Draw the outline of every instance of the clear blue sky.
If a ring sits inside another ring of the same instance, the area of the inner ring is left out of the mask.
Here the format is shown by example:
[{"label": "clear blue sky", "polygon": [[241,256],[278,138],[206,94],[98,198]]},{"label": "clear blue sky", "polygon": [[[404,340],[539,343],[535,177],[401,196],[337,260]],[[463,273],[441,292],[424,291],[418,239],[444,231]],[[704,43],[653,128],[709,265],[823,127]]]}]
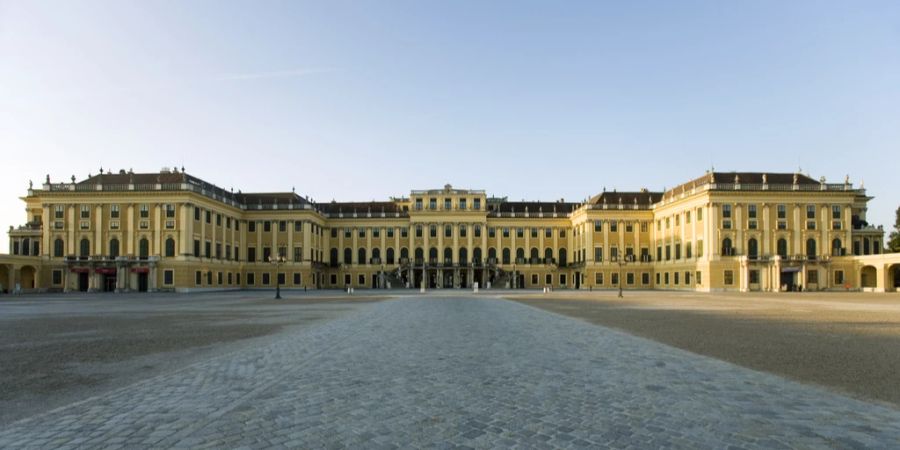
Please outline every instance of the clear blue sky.
[{"label": "clear blue sky", "polygon": [[713,164],[717,170],[802,171],[838,182],[847,174],[877,197],[870,207],[870,221],[890,225],[900,198],[900,3],[859,1],[630,2],[339,1],[295,2],[151,1],[0,1],[0,221],[3,249],[7,249],[5,228],[25,221],[21,201],[30,178],[38,185],[48,172],[55,181],[96,173],[100,167],[146,171],[177,165],[220,186],[251,191],[289,190],[292,186],[319,201],[380,199],[449,183],[517,199],[581,199],[607,188],[660,190],[700,175]]}]

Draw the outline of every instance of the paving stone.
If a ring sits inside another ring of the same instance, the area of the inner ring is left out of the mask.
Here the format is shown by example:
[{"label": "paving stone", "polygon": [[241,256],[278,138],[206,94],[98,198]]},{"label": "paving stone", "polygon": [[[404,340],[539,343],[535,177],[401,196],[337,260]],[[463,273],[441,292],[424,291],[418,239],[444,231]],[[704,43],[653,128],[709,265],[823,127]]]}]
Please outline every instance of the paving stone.
[{"label": "paving stone", "polygon": [[11,424],[0,432],[0,447],[34,448],[61,444],[90,447],[268,448],[273,447],[332,448],[394,448],[422,446],[441,448],[608,448],[768,448],[785,447],[900,448],[900,409],[855,400],[817,387],[800,384],[504,300],[486,297],[423,297],[373,303],[336,320],[286,332],[266,342]]}]

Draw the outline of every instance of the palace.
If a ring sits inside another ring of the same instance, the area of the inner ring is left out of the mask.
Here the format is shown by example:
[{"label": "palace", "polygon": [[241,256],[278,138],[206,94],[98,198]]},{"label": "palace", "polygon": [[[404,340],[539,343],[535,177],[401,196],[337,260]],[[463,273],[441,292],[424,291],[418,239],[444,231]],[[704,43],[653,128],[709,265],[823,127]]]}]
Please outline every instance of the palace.
[{"label": "palace", "polygon": [[0,255],[0,286],[7,291],[188,291],[285,287],[290,288],[470,288],[476,284],[482,288],[663,289],[707,291],[894,290],[900,279],[900,256],[882,255],[883,230],[866,223],[867,191],[850,183],[827,183],[799,173],[711,172],[666,191],[604,191],[584,202],[518,202],[448,185],[434,190],[412,190],[409,196],[382,201],[316,203],[294,192],[248,193],[228,191],[184,172],[183,168],[150,173],[103,172],[80,181],[51,182],[49,175],[40,189],[30,186],[24,198],[28,223],[10,230],[10,255]]}]

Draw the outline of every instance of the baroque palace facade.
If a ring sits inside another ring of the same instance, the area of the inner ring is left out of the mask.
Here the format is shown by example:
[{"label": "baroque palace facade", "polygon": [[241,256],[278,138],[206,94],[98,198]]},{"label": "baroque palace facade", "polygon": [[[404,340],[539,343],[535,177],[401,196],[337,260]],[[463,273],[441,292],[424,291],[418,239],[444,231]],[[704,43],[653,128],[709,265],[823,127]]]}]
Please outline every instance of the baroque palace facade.
[{"label": "baroque palace facade", "polygon": [[797,173],[710,173],[663,192],[603,192],[584,202],[516,202],[446,185],[443,189],[411,191],[410,196],[386,201],[314,203],[294,192],[246,193],[225,190],[184,172],[183,168],[152,173],[107,172],[79,181],[51,182],[49,175],[40,189],[30,187],[25,198],[27,224],[10,230],[10,255],[0,255],[0,284],[3,290],[40,291],[185,291],[264,288],[378,288],[393,287],[468,288],[473,287],[602,289],[606,288],[761,291],[852,289],[895,290],[899,264],[880,256],[884,231],[866,224],[867,193],[849,182],[834,184]]}]

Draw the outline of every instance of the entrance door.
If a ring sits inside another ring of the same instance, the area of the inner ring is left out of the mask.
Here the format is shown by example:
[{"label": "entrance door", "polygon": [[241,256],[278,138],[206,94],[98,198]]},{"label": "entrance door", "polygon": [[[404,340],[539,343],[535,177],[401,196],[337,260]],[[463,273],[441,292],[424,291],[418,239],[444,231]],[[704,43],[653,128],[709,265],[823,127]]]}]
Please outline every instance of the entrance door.
[{"label": "entrance door", "polygon": [[453,272],[451,271],[445,271],[443,275],[443,287],[446,288],[452,288],[453,286]]},{"label": "entrance door", "polygon": [[782,271],[780,277],[780,283],[783,290],[789,291],[794,291],[796,287],[795,276],[797,272],[793,271]]},{"label": "entrance door", "polygon": [[574,276],[575,288],[575,289],[579,289],[580,288],[581,276],[580,272],[575,272]]},{"label": "entrance door", "polygon": [[138,276],[138,291],[141,292],[147,292],[148,290],[148,274],[146,273],[139,273]]},{"label": "entrance door", "polygon": [[78,290],[82,292],[87,292],[89,287],[89,273],[82,272],[78,274]]},{"label": "entrance door", "polygon": [[107,292],[114,292],[116,288],[117,277],[114,275],[103,275],[104,291]]},{"label": "entrance door", "polygon": [[378,287],[378,274],[372,274],[372,278],[371,276],[372,282],[372,287],[373,289],[377,289]]}]

